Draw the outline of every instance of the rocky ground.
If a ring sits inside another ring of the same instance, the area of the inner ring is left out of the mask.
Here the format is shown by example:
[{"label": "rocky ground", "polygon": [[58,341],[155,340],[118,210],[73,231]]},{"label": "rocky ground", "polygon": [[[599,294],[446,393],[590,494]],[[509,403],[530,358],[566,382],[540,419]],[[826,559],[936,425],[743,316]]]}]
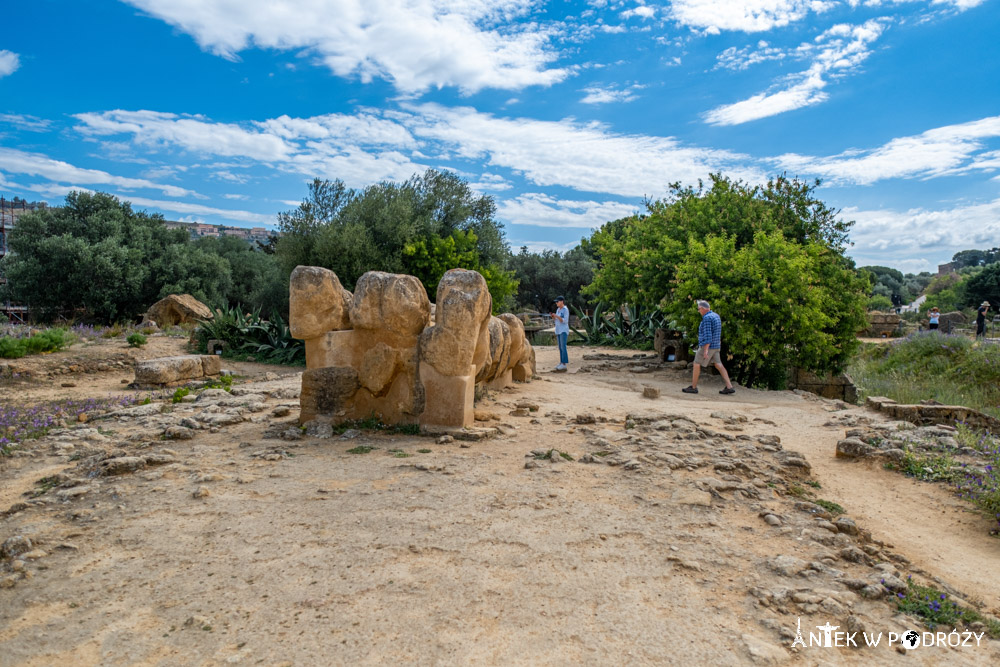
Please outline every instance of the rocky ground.
[{"label": "rocky ground", "polygon": [[[877,458],[839,460],[836,443],[875,432],[887,442],[910,429],[854,407],[801,394],[740,389],[734,396],[718,396],[721,380],[708,375],[696,397],[679,393],[690,379],[679,365],[661,366],[647,355],[572,348],[571,373],[553,373],[478,400],[477,414],[496,434],[480,441],[356,429],[303,432],[297,425],[299,376],[295,369],[229,363],[239,377],[231,390],[196,390],[175,404],[168,395],[63,424],[0,460],[0,665],[237,664],[634,664],[998,664],[1000,642],[908,650],[884,639],[877,648],[793,647],[798,622],[806,639],[826,623],[848,632],[893,633],[928,630],[917,619],[899,614],[893,601],[911,575],[991,614],[1000,611],[1000,583],[993,573],[1000,546],[988,525],[940,485],[920,483],[885,470]],[[182,353],[184,340],[152,336],[148,347],[135,352],[114,341],[90,341],[54,355],[23,360],[0,381],[0,397],[6,405],[124,395],[132,358]],[[555,349],[538,348],[539,370],[555,366]]]}]

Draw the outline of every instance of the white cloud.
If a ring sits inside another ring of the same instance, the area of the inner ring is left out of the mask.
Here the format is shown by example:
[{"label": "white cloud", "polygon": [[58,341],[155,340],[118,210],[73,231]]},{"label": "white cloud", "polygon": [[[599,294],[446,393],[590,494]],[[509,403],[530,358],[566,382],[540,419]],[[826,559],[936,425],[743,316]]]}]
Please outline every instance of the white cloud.
[{"label": "white cloud", "polygon": [[[813,42],[800,45],[794,52],[795,58],[812,58],[812,65],[804,72],[788,77],[771,92],[760,93],[738,102],[718,107],[703,115],[707,123],[718,125],[737,125],[826,101],[829,96],[824,90],[830,80],[842,77],[858,68],[871,54],[870,44],[879,38],[886,28],[886,20],[872,19],[860,25],[837,24],[818,36]],[[719,65],[732,69],[743,69],[756,62],[779,59],[791,55],[772,48],[765,43],[755,53],[729,49],[719,56]]]},{"label": "white cloud", "polygon": [[640,4],[633,8],[621,12],[620,15],[624,20],[633,17],[638,17],[644,19],[650,19],[655,17],[656,13],[656,8],[642,4],[642,0],[640,0]]},{"label": "white cloud", "polygon": [[538,185],[562,185],[580,190],[635,197],[664,195],[670,182],[693,183],[718,170],[742,179],[758,181],[763,175],[745,167],[748,156],[683,144],[672,137],[618,134],[599,124],[497,117],[466,107],[449,108],[434,104],[405,106],[403,111],[365,112],[357,118],[336,116],[295,119],[287,117],[237,125],[215,123],[202,117],[184,117],[150,111],[79,114],[83,134],[127,133],[139,145],[167,149],[183,149],[251,160],[308,177],[340,178],[354,188],[382,180],[403,180],[426,169],[426,165],[460,158],[479,163],[485,155],[489,166],[512,169]]},{"label": "white cloud", "polygon": [[312,54],[338,76],[359,78],[363,82],[384,77],[403,92],[414,93],[435,87],[456,86],[468,93],[488,88],[517,90],[532,85],[551,85],[569,76],[568,69],[549,67],[557,56],[548,44],[554,34],[549,28],[530,22],[516,22],[534,8],[533,0],[344,0],[124,0],[193,36],[202,48],[232,60],[238,52],[251,48],[289,50]]},{"label": "white cloud", "polygon": [[481,192],[488,191],[504,191],[512,189],[513,185],[509,180],[498,174],[485,172],[478,176],[478,181],[470,184],[476,190]]},{"label": "white cloud", "polygon": [[856,246],[849,253],[862,265],[890,262],[894,267],[900,263],[896,258],[906,257],[924,262],[919,270],[934,270],[938,261],[964,249],[1000,246],[1000,198],[985,203],[962,205],[949,209],[932,210],[917,208],[905,211],[866,211],[854,209],[844,209],[841,217],[857,221],[850,235]]},{"label": "white cloud", "polygon": [[537,193],[526,193],[516,198],[502,201],[499,205],[499,217],[511,224],[547,227],[592,229],[597,228],[611,220],[615,220],[636,213],[640,207],[613,201],[580,201],[557,199],[549,195]]},{"label": "white cloud", "polygon": [[18,54],[5,50],[0,50],[0,78],[11,74],[19,68],[20,64],[20,59]]},{"label": "white cloud", "polygon": [[159,184],[148,180],[115,176],[104,171],[78,168],[68,163],[52,159],[42,155],[24,152],[14,149],[0,147],[0,170],[9,173],[44,177],[52,181],[72,186],[95,185],[111,185],[128,189],[147,189],[158,190],[169,196],[177,197],[192,196],[196,194],[190,190],[175,186]]},{"label": "white cloud", "polygon": [[921,177],[925,178],[956,174],[974,170],[991,171],[997,168],[1000,157],[995,151],[983,152],[985,139],[1000,137],[1000,115],[971,122],[932,129],[918,135],[896,138],[875,149],[869,150],[853,149],[833,156],[819,157],[788,154],[775,158],[782,168],[800,174],[818,175],[837,183],[847,183],[867,185],[883,179]]},{"label": "white cloud", "polygon": [[[131,135],[133,142],[141,146],[165,150],[176,149],[212,156],[250,160],[311,177],[340,178],[353,187],[385,179],[402,180],[425,168],[396,149],[416,148],[417,142],[410,133],[397,119],[379,117],[366,111],[354,116],[332,114],[303,119],[284,116],[259,122],[236,124],[214,122],[202,116],[188,116],[144,110],[134,111],[115,110],[101,113],[85,113],[74,116],[83,123],[76,129],[86,136]],[[225,168],[238,165],[205,165],[214,169],[212,177],[237,182],[244,178]]]},{"label": "white cloud", "polygon": [[454,152],[455,156],[498,168],[510,168],[538,186],[564,186],[583,191],[612,194],[628,197],[663,196],[671,182],[694,183],[716,171],[723,171],[733,177],[756,182],[766,180],[762,173],[747,167],[748,156],[727,151],[685,145],[673,137],[619,134],[598,123],[579,123],[571,120],[543,121],[525,118],[501,118],[466,107],[448,108],[433,104],[409,107],[414,115],[406,124],[419,139],[439,142]]},{"label": "white cloud", "polygon": [[828,98],[828,94],[821,90],[827,84],[818,73],[812,72],[799,82],[785,89],[772,93],[761,93],[739,102],[719,107],[705,114],[705,121],[714,125],[736,125],[771,116],[822,102]]},{"label": "white cloud", "polygon": [[286,160],[291,155],[292,149],[280,136],[233,124],[213,123],[200,116],[181,116],[176,114],[143,110],[135,111],[114,110],[101,113],[84,113],[74,116],[84,124],[76,129],[86,136],[104,136],[131,133],[138,144],[152,147],[172,145],[196,152],[222,156],[242,156],[265,162]]},{"label": "white cloud", "polygon": [[804,19],[810,11],[824,10],[827,3],[818,3],[813,0],[672,0],[670,12],[671,17],[681,24],[713,35],[723,31],[761,32],[788,25]]},{"label": "white cloud", "polygon": [[0,123],[7,123],[23,130],[35,132],[44,132],[48,131],[51,125],[51,121],[47,119],[42,119],[31,115],[15,114],[0,114]]},{"label": "white cloud", "polygon": [[581,100],[582,103],[589,104],[600,104],[616,102],[619,103],[630,102],[638,99],[637,91],[646,86],[636,84],[624,88],[593,86],[582,89],[587,94]]},{"label": "white cloud", "polygon": [[519,252],[520,248],[525,247],[532,253],[540,253],[547,250],[555,251],[563,253],[568,251],[579,245],[579,241],[572,241],[565,243],[557,243],[549,241],[513,240],[510,243],[512,249],[515,253]]},{"label": "white cloud", "polygon": [[117,195],[120,199],[130,201],[135,207],[148,207],[170,212],[196,216],[209,216],[226,220],[271,225],[276,223],[276,214],[262,214],[242,210],[222,209],[202,205],[183,202]]}]

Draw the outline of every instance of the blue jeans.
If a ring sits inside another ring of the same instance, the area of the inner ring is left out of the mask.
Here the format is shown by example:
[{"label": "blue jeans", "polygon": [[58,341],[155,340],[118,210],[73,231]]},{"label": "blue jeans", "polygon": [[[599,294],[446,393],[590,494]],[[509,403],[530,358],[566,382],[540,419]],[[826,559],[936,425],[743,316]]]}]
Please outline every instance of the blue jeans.
[{"label": "blue jeans", "polygon": [[567,345],[568,333],[565,332],[557,334],[558,347],[560,354],[560,364],[568,364],[569,360],[568,356]]}]

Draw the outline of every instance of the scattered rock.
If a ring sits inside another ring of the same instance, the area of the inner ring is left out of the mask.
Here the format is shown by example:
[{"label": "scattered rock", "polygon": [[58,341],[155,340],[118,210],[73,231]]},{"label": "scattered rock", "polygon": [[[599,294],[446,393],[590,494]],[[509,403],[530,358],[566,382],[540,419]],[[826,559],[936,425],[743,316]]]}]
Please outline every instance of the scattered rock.
[{"label": "scattered rock", "polygon": [[789,577],[794,576],[808,569],[810,564],[805,561],[795,557],[787,555],[780,555],[770,559],[767,563],[769,568],[773,571],[780,575]]},{"label": "scattered rock", "polygon": [[660,389],[653,387],[647,386],[643,388],[642,396],[646,398],[655,399],[660,397]]},{"label": "scattered rock", "polygon": [[712,497],[710,493],[693,488],[687,487],[676,490],[672,495],[671,503],[677,504],[703,506],[711,506],[712,502]]},{"label": "scattered rock", "polygon": [[870,454],[874,450],[871,446],[857,438],[847,438],[837,442],[836,449],[836,456],[843,458],[861,458]]},{"label": "scattered rock", "polygon": [[17,556],[31,551],[33,546],[31,540],[25,536],[17,535],[6,539],[0,547],[0,557],[7,559],[12,559]]}]

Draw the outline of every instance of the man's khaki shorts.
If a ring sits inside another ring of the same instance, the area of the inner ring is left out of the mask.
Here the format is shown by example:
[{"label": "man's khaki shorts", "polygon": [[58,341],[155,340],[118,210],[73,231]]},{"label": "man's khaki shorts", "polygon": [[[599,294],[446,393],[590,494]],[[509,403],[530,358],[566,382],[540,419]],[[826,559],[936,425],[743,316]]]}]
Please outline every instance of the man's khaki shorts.
[{"label": "man's khaki shorts", "polygon": [[720,349],[718,348],[709,350],[707,357],[703,354],[704,348],[700,346],[697,350],[694,363],[705,367],[716,364],[722,363],[721,358]]}]

